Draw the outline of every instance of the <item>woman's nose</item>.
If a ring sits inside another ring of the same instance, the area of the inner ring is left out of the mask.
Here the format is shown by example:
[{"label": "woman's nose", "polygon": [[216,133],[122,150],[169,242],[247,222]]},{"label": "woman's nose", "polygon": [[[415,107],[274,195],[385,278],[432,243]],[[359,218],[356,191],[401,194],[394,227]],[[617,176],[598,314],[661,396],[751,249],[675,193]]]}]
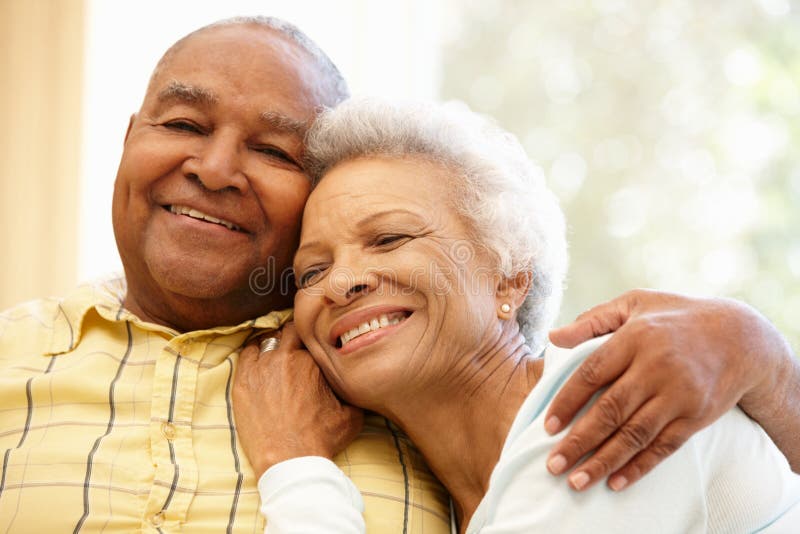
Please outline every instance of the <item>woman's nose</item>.
[{"label": "woman's nose", "polygon": [[329,303],[344,306],[373,291],[377,287],[378,281],[377,273],[373,270],[368,270],[356,271],[340,267],[334,267],[334,270],[329,277],[329,282],[326,293],[326,298]]}]

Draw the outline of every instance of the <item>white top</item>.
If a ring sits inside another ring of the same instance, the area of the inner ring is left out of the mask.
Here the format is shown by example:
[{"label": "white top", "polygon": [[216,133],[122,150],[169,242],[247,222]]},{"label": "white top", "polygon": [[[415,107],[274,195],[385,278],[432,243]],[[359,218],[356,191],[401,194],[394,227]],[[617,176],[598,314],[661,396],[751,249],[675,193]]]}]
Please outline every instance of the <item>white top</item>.
[{"label": "white top", "polygon": [[267,520],[265,534],[302,533],[365,533],[365,524],[362,516],[364,505],[359,491],[349,478],[331,461],[323,457],[307,456],[293,459],[276,464],[265,472],[259,480],[258,487],[261,498],[261,512]]},{"label": "white top", "polygon": [[[468,534],[555,532],[744,533],[749,532],[800,533],[800,476],[792,473],[787,461],[761,428],[736,408],[696,435],[635,485],[617,494],[601,483],[581,493],[570,490],[563,477],[553,477],[546,469],[547,454],[563,435],[551,436],[544,431],[544,414],[556,391],[578,365],[606,338],[598,338],[569,351],[552,346],[546,351],[544,374],[518,412],[490,481],[490,487],[468,525]],[[359,512],[364,508],[355,488],[332,462],[319,458],[298,458],[276,465],[262,476],[259,486],[268,533],[311,532],[363,533],[365,528]]]},{"label": "white top", "polygon": [[525,401],[513,423],[497,465],[492,474],[489,490],[470,521],[467,533],[556,532],[741,533],[759,531],[774,533],[800,533],[800,476],[792,473],[787,461],[762,429],[736,407],[712,425],[696,434],[682,447],[634,485],[617,494],[601,483],[581,493],[569,489],[564,478],[552,476],[546,469],[546,460],[550,450],[564,435],[550,436],[544,430],[544,418],[547,408],[558,389],[580,363],[607,338],[598,338],[571,350],[550,347],[546,352],[543,377]]}]

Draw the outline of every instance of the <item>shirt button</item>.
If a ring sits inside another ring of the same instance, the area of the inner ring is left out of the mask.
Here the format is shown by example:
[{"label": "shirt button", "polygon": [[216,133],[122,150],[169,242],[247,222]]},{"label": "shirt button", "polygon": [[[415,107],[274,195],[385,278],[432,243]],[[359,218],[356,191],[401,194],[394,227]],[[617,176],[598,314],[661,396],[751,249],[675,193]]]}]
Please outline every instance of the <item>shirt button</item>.
[{"label": "shirt button", "polygon": [[156,527],[158,527],[162,526],[165,520],[165,515],[163,511],[156,514],[151,517],[151,524]]},{"label": "shirt button", "polygon": [[176,427],[170,422],[164,422],[161,426],[161,431],[163,436],[169,441],[173,441],[176,437],[177,431]]}]

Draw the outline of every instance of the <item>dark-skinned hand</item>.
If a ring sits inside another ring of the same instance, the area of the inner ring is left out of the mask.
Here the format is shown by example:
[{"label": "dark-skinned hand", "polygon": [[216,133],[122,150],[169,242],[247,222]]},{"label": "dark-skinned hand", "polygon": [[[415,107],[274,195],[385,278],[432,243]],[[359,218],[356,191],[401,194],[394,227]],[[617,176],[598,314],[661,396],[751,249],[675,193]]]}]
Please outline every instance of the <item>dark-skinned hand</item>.
[{"label": "dark-skinned hand", "polygon": [[319,456],[331,459],[355,438],[363,426],[362,410],[342,402],[329,387],[321,371],[307,351],[302,346],[293,323],[287,323],[280,332],[280,345],[276,350],[260,353],[257,343],[249,344],[239,355],[232,392],[234,412],[238,439],[258,478],[270,467],[282,461],[303,456]]},{"label": "dark-skinned hand", "polygon": [[571,324],[550,332],[551,342],[567,349],[589,339],[614,331],[614,335],[581,364],[555,397],[545,417],[545,429],[552,434],[564,428],[595,393],[607,387],[549,454],[548,468],[552,474],[562,474],[573,468],[584,455],[591,453],[567,478],[572,489],[583,490],[608,476],[608,485],[616,491],[630,486],[687,441],[690,436],[708,425],[737,404],[764,427],[797,471],[800,462],[800,446],[796,445],[800,414],[800,367],[787,342],[770,322],[748,305],[729,299],[699,298],[647,290],[634,290],[582,314]]}]

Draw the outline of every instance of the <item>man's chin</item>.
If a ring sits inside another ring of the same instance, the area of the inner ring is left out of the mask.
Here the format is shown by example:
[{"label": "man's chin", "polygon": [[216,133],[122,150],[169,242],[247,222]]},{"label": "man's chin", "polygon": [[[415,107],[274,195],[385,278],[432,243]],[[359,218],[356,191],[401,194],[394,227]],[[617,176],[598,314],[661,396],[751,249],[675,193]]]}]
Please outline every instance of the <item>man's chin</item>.
[{"label": "man's chin", "polygon": [[[148,273],[156,286],[166,293],[170,293],[189,299],[209,300],[220,299],[232,294],[243,294],[249,291],[249,274],[248,269],[241,267],[237,268],[221,261],[212,262],[202,258],[192,258],[196,261],[169,261],[165,258],[161,258],[158,262],[148,262],[147,267]],[[213,268],[212,265],[224,265],[224,268]]]},{"label": "man's chin", "polygon": [[160,276],[154,276],[160,288],[179,297],[187,299],[209,301],[225,299],[233,294],[240,295],[246,295],[249,290],[247,278],[243,280],[237,279],[230,280],[211,273],[200,273],[195,271],[191,273],[176,273],[172,272],[164,273]]}]

